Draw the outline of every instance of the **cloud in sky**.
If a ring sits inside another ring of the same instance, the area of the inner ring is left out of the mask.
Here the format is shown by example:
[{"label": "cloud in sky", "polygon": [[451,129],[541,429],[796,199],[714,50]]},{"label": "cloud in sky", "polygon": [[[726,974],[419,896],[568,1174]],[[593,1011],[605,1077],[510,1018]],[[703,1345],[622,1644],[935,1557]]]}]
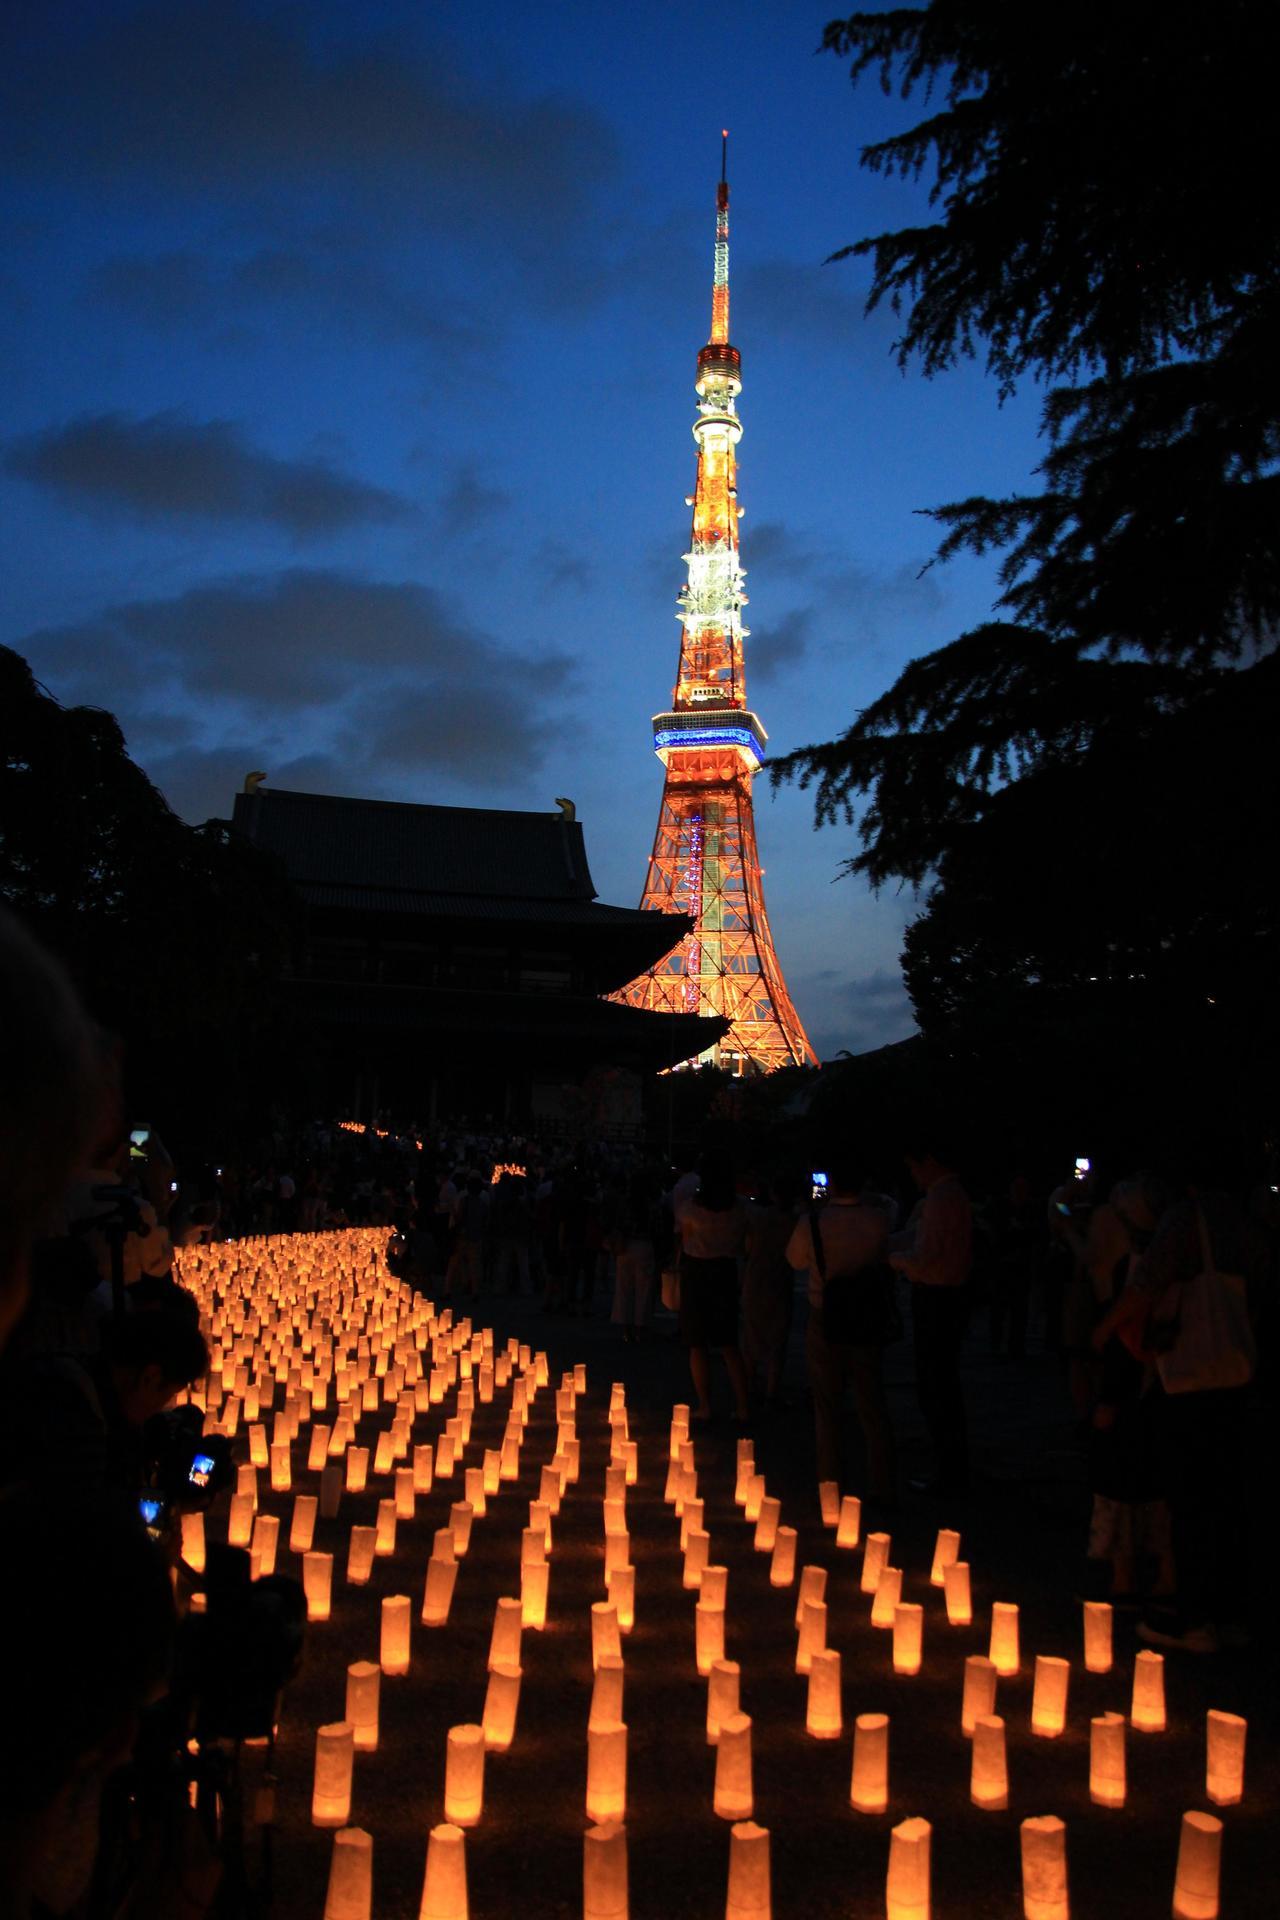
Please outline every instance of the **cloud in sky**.
[{"label": "cloud in sky", "polygon": [[383,213],[402,203],[405,217],[453,227],[481,216],[514,229],[536,214],[545,238],[548,214],[579,212],[596,181],[616,166],[616,142],[604,117],[565,96],[519,99],[473,81],[447,47],[410,32],[372,28],[360,9],[323,17],[304,7],[260,9],[240,0],[165,0],[103,14],[84,31],[62,31],[57,20],[12,36],[4,145],[12,165],[126,177],[139,174],[204,195],[214,188],[256,195],[266,183],[288,180],[310,193],[341,182],[378,201]]},{"label": "cloud in sky", "polygon": [[832,1058],[841,1048],[857,1054],[906,1038],[915,1028],[914,1014],[899,970],[880,967],[854,980],[830,968],[791,982],[810,1010],[811,1038],[821,1058]]},{"label": "cloud in sky", "polygon": [[316,460],[285,460],[256,448],[235,424],[225,421],[194,422],[171,412],[138,418],[116,413],[91,414],[12,442],[3,462],[10,473],[50,490],[72,506],[154,522],[214,521],[258,524],[281,529],[297,541],[326,537],[356,526],[390,523],[405,518],[411,510],[405,500]]},{"label": "cloud in sky", "polygon": [[482,479],[476,467],[470,463],[462,463],[456,469],[440,500],[440,512],[446,530],[452,535],[471,533],[507,508],[511,501],[510,493]]},{"label": "cloud in sky", "polygon": [[492,316],[433,275],[424,287],[369,256],[348,235],[323,232],[292,237],[289,246],[253,247],[237,259],[213,259],[188,250],[114,254],[88,269],[83,288],[90,309],[104,308],[162,332],[185,332],[201,323],[224,329],[242,325],[246,315],[262,316],[300,309],[348,339],[364,342],[371,339],[426,345],[448,356],[474,355],[493,342]]},{"label": "cloud in sky", "polygon": [[[381,582],[328,570],[298,569],[264,577],[238,578],[191,589],[171,599],[129,602],[108,609],[96,620],[30,635],[18,648],[74,698],[120,708],[148,769],[166,791],[179,790],[185,806],[204,813],[221,811],[226,795],[206,789],[206,781],[224,781],[230,767],[266,766],[279,785],[281,764],[326,780],[331,790],[402,789],[405,776],[436,774],[475,788],[518,780],[541,765],[574,682],[573,664],[563,652],[520,653],[465,625],[436,592],[413,582]],[[168,755],[170,713],[200,716],[202,744]]]}]

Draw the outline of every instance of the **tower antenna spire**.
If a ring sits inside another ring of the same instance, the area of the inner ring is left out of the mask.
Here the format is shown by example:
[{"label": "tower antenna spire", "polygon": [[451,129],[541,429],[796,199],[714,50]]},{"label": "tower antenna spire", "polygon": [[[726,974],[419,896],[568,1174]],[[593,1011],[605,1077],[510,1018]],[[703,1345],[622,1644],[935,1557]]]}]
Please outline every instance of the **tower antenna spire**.
[{"label": "tower antenna spire", "polygon": [[722,159],[721,186],[727,186],[727,151],[728,129],[722,129]]}]

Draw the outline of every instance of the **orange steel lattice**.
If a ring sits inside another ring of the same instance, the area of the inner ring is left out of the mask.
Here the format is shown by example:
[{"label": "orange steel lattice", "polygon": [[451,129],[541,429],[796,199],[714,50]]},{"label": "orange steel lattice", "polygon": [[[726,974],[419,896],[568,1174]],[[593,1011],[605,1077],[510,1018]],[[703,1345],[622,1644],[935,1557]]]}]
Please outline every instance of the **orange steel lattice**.
[{"label": "orange steel lattice", "polygon": [[739,557],[736,446],[742,431],[734,403],[741,390],[740,355],[728,340],[728,186],[723,170],[718,190],[711,339],[698,356],[697,472],[687,578],[678,600],[682,631],[678,675],[669,712],[654,716],[654,746],[666,769],[662,802],[641,908],[692,915],[696,925],[677,949],[615,997],[650,1010],[724,1015],[731,1029],[709,1056],[738,1071],[811,1063],[815,1057],[784,983],[765,912],[752,802],[752,780],[763,762],[767,734],[746,702],[741,609],[748,603]]}]

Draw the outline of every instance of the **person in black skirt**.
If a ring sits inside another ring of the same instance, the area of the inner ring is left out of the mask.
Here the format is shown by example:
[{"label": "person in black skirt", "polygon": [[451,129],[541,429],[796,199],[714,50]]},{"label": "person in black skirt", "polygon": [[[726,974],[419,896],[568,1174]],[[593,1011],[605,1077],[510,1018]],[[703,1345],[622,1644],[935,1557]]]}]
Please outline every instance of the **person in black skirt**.
[{"label": "person in black skirt", "polygon": [[720,1352],[734,1392],[736,1417],[742,1423],[748,1418],[747,1381],[739,1346],[740,1259],[746,1246],[748,1210],[736,1193],[732,1165],[725,1154],[706,1154],[700,1163],[698,1194],[678,1204],[675,1223],[680,1239],[680,1334],[687,1348],[697,1403],[691,1418],[702,1422],[710,1417],[710,1350]]}]

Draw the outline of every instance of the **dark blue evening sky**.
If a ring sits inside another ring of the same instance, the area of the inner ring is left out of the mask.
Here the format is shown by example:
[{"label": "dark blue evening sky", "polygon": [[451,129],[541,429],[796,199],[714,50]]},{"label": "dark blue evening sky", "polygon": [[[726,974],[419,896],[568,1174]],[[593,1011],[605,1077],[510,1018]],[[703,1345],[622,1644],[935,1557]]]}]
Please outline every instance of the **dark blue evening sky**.
[{"label": "dark blue evening sky", "polygon": [[[944,643],[989,611],[994,574],[973,562],[920,573],[934,540],[918,509],[955,497],[1022,486],[1036,458],[1033,403],[1006,404],[973,366],[929,383],[892,363],[892,316],[863,317],[866,266],[822,263],[843,242],[923,217],[923,192],[860,171],[856,152],[912,112],[816,49],[825,15],[795,4],[459,7],[321,0],[302,5],[27,1],[9,8],[0,55],[0,146],[5,172],[0,503],[6,590],[0,639],[23,652],[54,694],[117,712],[135,757],[188,819],[224,812],[251,767],[278,785],[459,804],[550,808],[559,793],[575,797],[602,898],[638,899],[661,790],[647,719],[669,699],[680,637],[675,612],[694,471],[694,358],[707,333],[720,125],[730,127],[732,337],[743,353],[742,542],[750,595],[749,693],[778,751],[835,733],[915,655]],[[813,829],[809,797],[758,782],[757,809],[773,933],[794,997],[820,1053],[876,1045],[911,1029],[896,958],[911,902],[836,878],[851,836]]]}]

